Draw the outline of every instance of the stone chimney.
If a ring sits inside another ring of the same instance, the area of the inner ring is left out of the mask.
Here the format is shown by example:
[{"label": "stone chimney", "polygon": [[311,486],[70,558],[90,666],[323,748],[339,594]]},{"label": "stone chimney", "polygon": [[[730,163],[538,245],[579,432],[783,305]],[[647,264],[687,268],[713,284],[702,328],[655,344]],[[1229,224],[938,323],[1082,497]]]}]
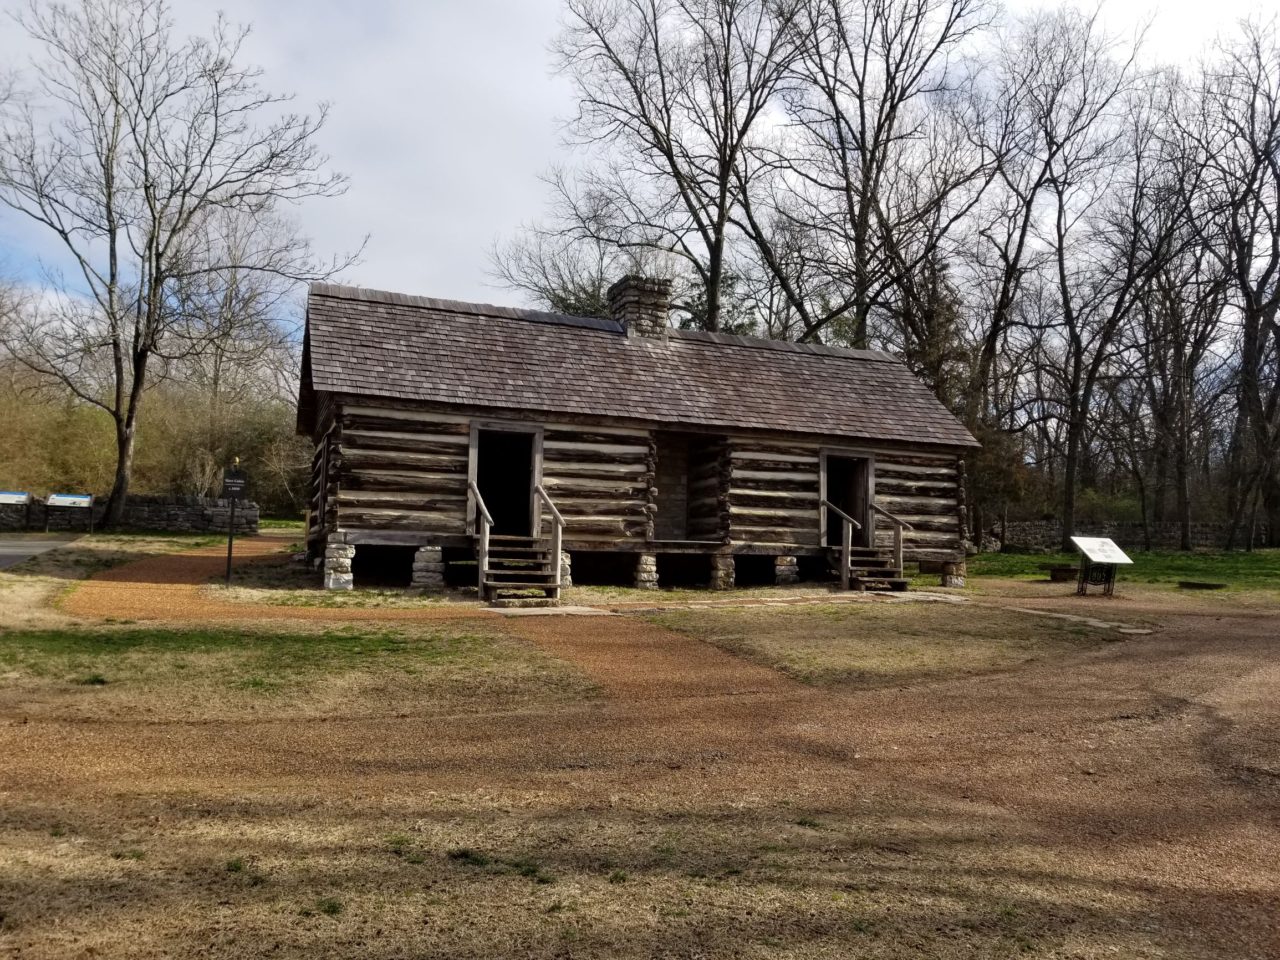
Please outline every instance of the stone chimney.
[{"label": "stone chimney", "polygon": [[663,341],[667,339],[672,285],[669,279],[646,278],[636,275],[626,275],[611,286],[607,292],[609,317],[621,323],[628,337],[643,337]]}]

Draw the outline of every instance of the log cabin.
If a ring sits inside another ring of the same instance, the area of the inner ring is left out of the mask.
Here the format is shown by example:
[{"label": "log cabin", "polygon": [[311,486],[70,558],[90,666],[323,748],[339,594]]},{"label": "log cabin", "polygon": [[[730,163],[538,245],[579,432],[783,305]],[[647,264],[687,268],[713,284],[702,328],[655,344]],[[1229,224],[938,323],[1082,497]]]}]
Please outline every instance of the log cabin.
[{"label": "log cabin", "polygon": [[588,582],[610,579],[652,589],[671,579],[727,589],[736,583],[792,583],[802,577],[831,578],[846,588],[905,588],[904,563],[930,560],[947,576],[964,573],[964,455],[978,446],[973,437],[902,363],[885,353],[672,329],[669,281],[627,276],[609,289],[609,317],[600,319],[425,298],[329,284],[312,285],[307,303],[297,426],[314,444],[307,546],[329,589],[350,589],[367,572],[425,590],[466,582],[495,604],[534,597],[553,604],[572,577]]}]

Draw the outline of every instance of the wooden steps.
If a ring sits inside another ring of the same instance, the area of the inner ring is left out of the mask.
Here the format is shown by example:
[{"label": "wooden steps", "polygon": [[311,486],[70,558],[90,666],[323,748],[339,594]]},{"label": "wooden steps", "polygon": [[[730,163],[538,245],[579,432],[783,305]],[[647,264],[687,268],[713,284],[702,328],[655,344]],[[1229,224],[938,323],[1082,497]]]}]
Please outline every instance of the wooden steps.
[{"label": "wooden steps", "polygon": [[[875,590],[906,591],[911,581],[904,577],[902,569],[895,565],[891,556],[874,548],[851,548],[848,575],[849,589],[857,591]],[[828,555],[833,572],[840,575],[841,551],[837,548],[829,548]]]},{"label": "wooden steps", "polygon": [[490,536],[489,551],[482,582],[482,598],[492,606],[558,606],[560,597],[557,565],[560,558],[554,557],[550,540],[530,537]]}]

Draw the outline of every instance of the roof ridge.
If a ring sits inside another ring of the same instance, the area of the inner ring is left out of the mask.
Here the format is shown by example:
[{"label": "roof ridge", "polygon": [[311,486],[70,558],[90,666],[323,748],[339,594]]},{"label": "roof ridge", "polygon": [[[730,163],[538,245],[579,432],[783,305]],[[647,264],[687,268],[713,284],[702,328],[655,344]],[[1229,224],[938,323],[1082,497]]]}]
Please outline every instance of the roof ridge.
[{"label": "roof ridge", "polygon": [[397,306],[416,307],[464,315],[520,320],[569,326],[590,328],[619,334],[623,332],[621,325],[616,321],[592,317],[583,317],[529,308],[519,308],[483,303],[426,297],[349,285],[316,282],[309,285],[309,296],[382,303]]},{"label": "roof ridge", "polygon": [[718,332],[672,329],[669,334],[681,339],[709,342],[752,349],[777,350],[812,354],[819,356],[832,356],[877,362],[901,363],[899,359],[884,351],[843,347],[831,345],[779,340]]}]

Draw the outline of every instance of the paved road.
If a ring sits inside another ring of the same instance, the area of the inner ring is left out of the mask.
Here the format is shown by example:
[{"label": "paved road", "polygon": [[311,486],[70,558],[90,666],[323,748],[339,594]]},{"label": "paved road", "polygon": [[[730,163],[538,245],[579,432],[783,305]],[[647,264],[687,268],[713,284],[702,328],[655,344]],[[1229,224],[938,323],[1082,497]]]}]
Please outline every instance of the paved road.
[{"label": "paved road", "polygon": [[0,569],[11,567],[40,554],[66,544],[70,541],[64,539],[30,539],[12,538],[14,539],[0,539]]}]

